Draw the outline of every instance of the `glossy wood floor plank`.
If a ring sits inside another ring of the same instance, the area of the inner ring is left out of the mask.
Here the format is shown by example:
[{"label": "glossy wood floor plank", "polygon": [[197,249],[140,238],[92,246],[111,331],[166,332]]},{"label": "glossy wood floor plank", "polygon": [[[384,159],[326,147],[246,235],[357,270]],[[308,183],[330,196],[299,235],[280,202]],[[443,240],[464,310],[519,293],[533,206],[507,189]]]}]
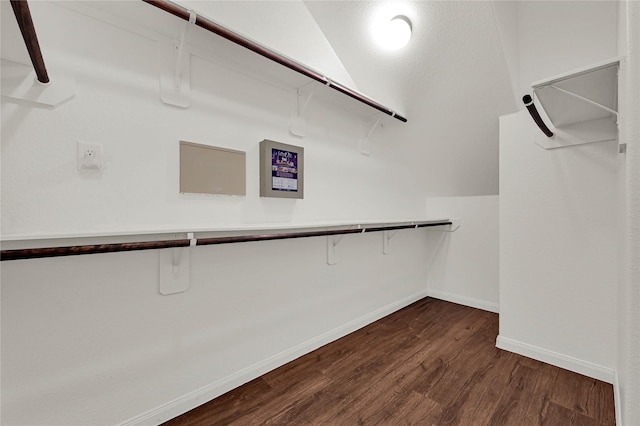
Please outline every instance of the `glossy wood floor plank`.
[{"label": "glossy wood floor plank", "polygon": [[234,425],[482,425],[537,425],[562,426],[567,425],[604,426],[615,425],[613,393],[611,385],[495,348],[495,341],[498,331],[498,315],[488,312],[430,298],[426,298],[273,371],[168,422],[167,426]]}]

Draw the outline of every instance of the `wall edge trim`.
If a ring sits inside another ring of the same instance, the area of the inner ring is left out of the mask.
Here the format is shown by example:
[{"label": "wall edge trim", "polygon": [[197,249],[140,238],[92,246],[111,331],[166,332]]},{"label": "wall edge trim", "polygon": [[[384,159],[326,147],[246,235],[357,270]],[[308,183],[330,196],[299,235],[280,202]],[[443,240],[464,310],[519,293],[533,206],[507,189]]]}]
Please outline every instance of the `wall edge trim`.
[{"label": "wall edge trim", "polygon": [[511,352],[531,358],[546,363],[615,385],[616,379],[616,370],[586,361],[539,347],[498,335],[495,347]]},{"label": "wall edge trim", "polygon": [[616,426],[623,426],[622,419],[622,403],[620,391],[620,385],[617,370],[614,370],[613,385],[615,414]]},{"label": "wall edge trim", "polygon": [[156,425],[167,421],[217,397],[297,358],[338,339],[428,296],[425,290],[396,301],[322,334],[310,339],[208,385],[159,406],[153,409],[122,422],[120,426]]},{"label": "wall edge trim", "polygon": [[483,300],[460,295],[441,291],[428,289],[426,294],[430,297],[463,305],[495,313],[499,313],[499,303],[495,303]]}]

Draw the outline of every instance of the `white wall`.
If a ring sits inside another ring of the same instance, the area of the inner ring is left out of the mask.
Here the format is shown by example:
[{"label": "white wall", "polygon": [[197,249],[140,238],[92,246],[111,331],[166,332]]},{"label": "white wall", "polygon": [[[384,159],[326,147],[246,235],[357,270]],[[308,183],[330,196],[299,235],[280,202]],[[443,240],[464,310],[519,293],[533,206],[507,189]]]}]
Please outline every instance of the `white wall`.
[{"label": "white wall", "polygon": [[619,204],[617,193],[617,142],[613,141],[546,151],[533,142],[538,138],[545,138],[525,110],[515,114],[501,117],[500,162],[500,333],[497,346],[611,382],[616,365],[617,293],[617,223]]},{"label": "white wall", "polygon": [[427,243],[430,233],[408,230],[394,235],[392,254],[382,255],[382,233],[343,237],[337,248],[340,262],[333,266],[326,265],[326,240],[322,238],[197,248],[192,250],[191,289],[184,293],[164,297],[158,293],[158,252],[145,252],[110,254],[2,263],[2,425],[103,425],[123,423],[158,424],[321,345],[346,334],[425,295]]},{"label": "white wall", "polygon": [[623,207],[619,217],[619,242],[620,254],[619,258],[618,333],[618,378],[617,399],[621,424],[632,425],[640,422],[640,367],[637,361],[640,357],[640,172],[640,85],[636,76],[640,73],[640,5],[636,2],[625,2],[620,5],[619,53],[627,58],[621,63],[620,86],[620,127],[621,142],[626,143],[627,151],[626,155],[620,159],[621,171],[618,189]]},{"label": "white wall", "polygon": [[[390,122],[377,134],[371,157],[360,155],[358,144],[364,121],[342,102],[314,100],[307,111],[307,137],[300,139],[289,134],[290,90],[231,70],[220,60],[200,54],[191,58],[191,108],[182,109],[162,104],[159,99],[156,29],[131,25],[116,19],[119,27],[76,13],[74,4],[30,3],[53,83],[59,75],[76,76],[75,98],[53,109],[2,100],[2,239],[54,234],[84,234],[283,223],[378,220],[425,217],[424,196],[403,166],[406,151],[396,149],[398,124]],[[10,262],[2,262],[2,421],[3,425],[159,423],[322,344],[426,295],[429,232],[410,230],[394,235],[392,254],[382,255],[382,233],[347,236],[337,246],[339,265],[326,265],[326,239],[320,238],[192,249],[191,288],[185,293],[162,297],[158,292],[158,251]],[[247,151],[247,195],[243,197],[184,195],[178,193],[178,140],[186,140]],[[258,195],[258,144],[264,137],[305,147],[305,200],[262,199]],[[102,175],[86,176],[76,171],[76,141],[101,142],[109,161]],[[8,3],[2,2],[2,55],[8,59],[26,59]],[[167,34],[179,34],[182,26],[160,21]],[[201,42],[202,33],[193,30],[191,42]]]},{"label": "white wall", "polygon": [[531,93],[531,83],[616,56],[618,1],[493,1],[492,5],[515,97],[516,104],[520,110],[525,108],[521,100],[523,95]]},{"label": "white wall", "polygon": [[499,196],[444,197],[428,197],[427,202],[427,211],[429,216],[438,217],[452,217],[460,220],[461,226],[454,232],[441,232],[439,238],[429,238],[429,246],[433,253],[429,264],[427,289],[429,296],[499,313]]},{"label": "white wall", "polygon": [[[598,346],[586,341],[590,328],[579,325],[584,315],[595,321],[593,315],[584,311],[577,300],[592,300],[591,285],[602,295],[602,322],[597,329],[608,343],[615,346],[615,334],[609,329],[615,316],[615,241],[611,239],[619,209],[615,196],[583,221],[574,224],[564,234],[531,227],[526,223],[531,216],[540,223],[539,209],[556,209],[567,215],[575,214],[585,199],[568,198],[566,204],[561,200],[565,186],[575,184],[572,175],[574,169],[591,177],[590,161],[581,157],[564,159],[569,153],[553,153],[545,157],[533,143],[537,128],[530,132],[531,119],[525,116],[516,124],[511,120],[509,135],[500,143],[500,214],[507,209],[506,220],[498,216],[498,197],[435,197],[427,199],[427,210],[432,214],[448,212],[449,216],[461,218],[462,227],[456,232],[430,241],[438,247],[429,269],[428,290],[431,295],[491,310],[501,310],[501,341],[511,339],[509,349],[524,352],[521,343],[541,349],[546,357],[551,352],[585,361],[599,374],[603,372],[609,381],[615,364],[615,356],[606,345]],[[502,47],[500,60],[504,61],[518,106],[522,107],[521,96],[530,92],[533,81],[616,56],[617,22],[617,4],[613,2],[493,2],[492,11]],[[585,290],[581,285],[583,273],[555,266],[559,261],[542,262],[537,252],[546,251],[547,242],[538,240],[544,235],[556,242],[550,244],[560,257],[569,255],[582,269],[579,253],[591,256],[602,253],[604,258],[595,265]],[[605,159],[604,181],[598,183],[597,196],[610,197],[617,174],[615,147],[611,144]],[[529,168],[548,186],[549,178],[541,167],[551,167],[560,186],[544,190],[522,173]],[[484,97],[487,111],[499,105],[506,107],[504,87],[495,88],[495,98]],[[594,238],[591,223],[601,217],[610,217],[611,223]],[[566,298],[577,301],[565,313],[560,307]],[[441,144],[432,154],[445,158],[446,144]],[[557,247],[577,246],[579,252],[571,255]],[[575,327],[578,335],[562,340],[562,336]],[[533,236],[539,245],[529,246],[528,235]],[[548,309],[551,302],[554,307],[551,311],[539,309],[534,301]],[[601,247],[594,243],[601,234],[604,239]],[[555,284],[564,290],[544,291]],[[543,356],[530,350],[525,354],[536,357]],[[564,324],[565,330],[555,327],[555,323]],[[577,183],[580,192],[588,188]],[[582,245],[587,237],[592,245]],[[456,178],[441,173],[453,182]],[[443,134],[437,136],[441,141],[447,138]],[[480,77],[485,74],[474,66]],[[457,157],[460,165],[466,160]],[[570,284],[558,284],[567,279]],[[535,319],[543,315],[541,323]],[[494,68],[493,75],[501,74]],[[516,227],[514,217],[520,221]],[[557,359],[544,359],[556,363]],[[563,173],[563,167],[571,171]],[[435,167],[433,173],[441,172]]]},{"label": "white wall", "polygon": [[[545,138],[525,111],[500,118],[500,334],[497,346],[612,382],[616,366],[617,318],[617,224],[621,208],[618,195],[619,164],[616,141],[547,151],[534,144],[535,139]],[[503,33],[512,35],[516,27],[518,55],[506,55],[512,63],[509,70],[518,70],[517,82],[522,94],[530,92],[532,82],[617,56],[617,2],[542,2],[528,1],[517,3],[517,25],[500,24]],[[513,10],[497,5],[497,19],[514,18]]]},{"label": "white wall", "polygon": [[520,96],[531,92],[531,83],[543,79],[579,68],[617,56],[617,24],[618,4],[614,1],[518,1],[519,48]]},{"label": "white wall", "polygon": [[[420,189],[411,179],[394,145],[394,134],[402,123],[389,123],[376,136],[372,157],[360,155],[358,143],[363,133],[363,119],[334,104],[314,100],[307,109],[308,135],[303,139],[289,134],[290,90],[279,84],[269,84],[232,70],[213,54],[208,58],[191,56],[191,108],[183,109],[164,105],[159,101],[157,43],[148,38],[80,15],[54,4],[38,3],[32,8],[54,83],[56,75],[74,75],[78,84],[75,99],[52,110],[8,103],[3,104],[2,201],[3,205],[2,232],[5,237],[51,233],[60,234],[191,228],[274,222],[304,222],[404,218],[424,215],[423,201],[412,196]],[[178,140],[190,141],[247,151],[247,197],[211,197],[178,193]],[[258,143],[265,138],[306,147],[306,198],[302,201],[259,198]],[[76,141],[102,143],[109,161],[102,176],[83,176],[76,171]],[[3,56],[12,58],[24,51],[11,12],[3,14]],[[190,36],[195,43],[210,35],[192,30]],[[178,32],[184,24],[174,19],[175,27],[162,28],[168,33]]]},{"label": "white wall", "polygon": [[[520,80],[520,49],[519,44],[520,40],[519,23],[519,12],[521,1],[491,1],[493,12],[500,38],[502,49],[509,73],[510,80],[514,98],[515,105],[522,110],[524,106],[521,101],[524,93],[521,93]],[[531,89],[525,87],[526,92]]]},{"label": "white wall", "polygon": [[[627,143],[627,155],[615,155],[613,146],[597,155],[611,171],[585,176],[585,182],[598,176],[598,187],[576,186],[581,191],[590,190],[584,199],[549,200],[560,188],[549,188],[549,182],[520,174],[531,186],[518,188],[539,200],[545,198],[545,204],[526,204],[534,212],[547,214],[549,205],[562,214],[560,207],[571,205],[579,222],[572,223],[572,230],[587,218],[593,224],[563,238],[545,228],[537,229],[554,244],[547,247],[541,240],[534,248],[517,241],[504,242],[515,237],[507,233],[516,229],[515,217],[540,220],[525,209],[517,206],[515,200],[525,201],[523,194],[505,195],[501,188],[501,301],[505,309],[501,313],[501,337],[507,333],[518,333],[517,342],[507,341],[508,348],[614,382],[618,425],[637,425],[640,389],[638,362],[640,323],[638,316],[638,260],[637,207],[637,175],[630,171],[637,165],[638,127],[638,74],[637,49],[631,48],[638,40],[637,2],[519,2],[517,18],[519,57],[507,56],[511,70],[520,68],[519,84],[523,93],[529,91],[530,82],[615,56],[626,56],[621,65],[619,96],[621,142]],[[537,162],[535,168],[523,170],[529,174],[540,167],[550,167],[553,161],[566,172],[558,182],[576,184],[576,173],[584,173],[588,156],[595,160],[595,147],[579,148],[575,154],[553,153],[545,160],[523,154],[532,150],[530,143],[522,147],[522,141],[530,138],[525,117],[509,116],[501,124],[517,141],[525,165]],[[574,273],[560,268],[559,259],[566,259],[570,254],[556,252],[558,244],[571,247],[570,253],[595,256],[593,262],[584,261]],[[540,254],[559,265],[549,271],[545,281],[541,270],[531,271],[520,257],[531,252],[529,263],[538,264]],[[511,6],[498,1],[495,7],[499,19],[514,19]],[[583,303],[583,313],[577,310],[577,301],[595,296],[603,298],[591,310],[588,303]],[[527,299],[512,303],[520,291],[528,299],[544,307],[538,315]],[[512,35],[516,26],[513,22],[500,22],[501,30]],[[615,193],[615,210],[612,203],[586,203],[587,199],[613,198]],[[547,289],[548,282],[556,282],[562,278],[574,291],[570,293],[566,285]],[[616,226],[607,230],[596,225],[605,216]],[[578,324],[586,317],[600,322],[591,329]],[[543,326],[549,315],[558,317],[546,331]],[[500,146],[507,148],[505,157],[517,149],[503,141]],[[524,226],[521,237],[538,236]],[[544,295],[561,293],[559,300],[546,300]],[[503,214],[508,205],[515,206],[509,215]],[[593,242],[593,238],[602,232],[601,241]],[[599,340],[601,349],[589,346]],[[510,184],[508,176],[501,176],[501,181]],[[617,293],[616,303],[612,305],[611,296]],[[582,278],[587,273],[593,273],[587,281]],[[523,277],[525,282],[507,279]],[[519,244],[518,254],[510,251]],[[607,189],[600,185],[607,181]],[[578,152],[584,157],[577,160]],[[568,306],[566,314],[560,312]],[[599,282],[592,280],[599,275]]]}]

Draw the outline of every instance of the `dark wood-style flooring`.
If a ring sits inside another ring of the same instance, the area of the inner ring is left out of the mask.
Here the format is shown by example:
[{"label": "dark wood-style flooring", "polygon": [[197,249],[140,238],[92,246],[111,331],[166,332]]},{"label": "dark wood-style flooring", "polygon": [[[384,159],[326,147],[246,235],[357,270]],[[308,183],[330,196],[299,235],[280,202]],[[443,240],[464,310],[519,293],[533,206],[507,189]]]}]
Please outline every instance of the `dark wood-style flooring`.
[{"label": "dark wood-style flooring", "polygon": [[555,426],[576,425],[615,425],[613,389],[609,384],[496,348],[495,341],[498,331],[498,315],[488,312],[430,298],[425,298],[372,324],[285,365],[170,421],[164,425],[253,425],[262,424],[295,425],[547,425]]}]

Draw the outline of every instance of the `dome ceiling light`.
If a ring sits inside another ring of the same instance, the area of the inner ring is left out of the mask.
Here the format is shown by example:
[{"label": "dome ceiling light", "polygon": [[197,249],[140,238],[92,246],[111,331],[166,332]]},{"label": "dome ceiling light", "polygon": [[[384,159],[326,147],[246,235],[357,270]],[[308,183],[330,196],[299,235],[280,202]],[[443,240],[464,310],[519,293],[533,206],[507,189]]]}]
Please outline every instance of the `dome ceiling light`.
[{"label": "dome ceiling light", "polygon": [[386,50],[397,50],[407,45],[411,38],[412,32],[412,24],[408,17],[401,15],[397,15],[387,21],[380,23],[375,32],[376,39],[379,45]]}]

